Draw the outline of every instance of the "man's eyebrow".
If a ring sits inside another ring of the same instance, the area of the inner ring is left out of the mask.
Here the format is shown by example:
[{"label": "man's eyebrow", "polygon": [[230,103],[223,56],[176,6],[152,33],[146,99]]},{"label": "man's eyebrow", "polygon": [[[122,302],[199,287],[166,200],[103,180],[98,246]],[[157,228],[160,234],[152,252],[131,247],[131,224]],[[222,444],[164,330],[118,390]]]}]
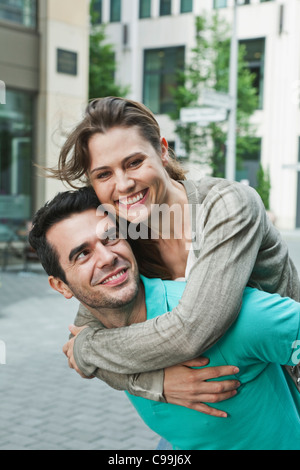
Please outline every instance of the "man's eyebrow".
[{"label": "man's eyebrow", "polygon": [[107,241],[107,239],[115,239],[119,238],[118,229],[114,224],[113,226],[109,227],[104,231],[100,234],[98,234],[98,238],[102,241]]},{"label": "man's eyebrow", "polygon": [[88,243],[84,243],[79,246],[75,248],[72,250],[71,251],[69,255],[69,261],[72,262],[75,256],[86,249],[88,247]]},{"label": "man's eyebrow", "polygon": [[[132,158],[136,156],[141,155],[144,153],[139,151],[138,152],[134,152],[134,153],[124,158],[122,161],[123,164],[126,164],[127,161]],[[109,167],[108,165],[104,165],[93,169],[90,173],[91,175],[95,172],[102,170],[108,169]]]}]

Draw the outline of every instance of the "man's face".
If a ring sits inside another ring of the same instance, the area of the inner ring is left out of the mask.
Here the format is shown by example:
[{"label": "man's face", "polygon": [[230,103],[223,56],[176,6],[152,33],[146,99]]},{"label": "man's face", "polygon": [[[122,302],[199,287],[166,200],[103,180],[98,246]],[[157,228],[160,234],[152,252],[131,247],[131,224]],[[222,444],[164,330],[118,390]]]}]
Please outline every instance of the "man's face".
[{"label": "man's face", "polygon": [[101,213],[97,215],[95,208],[79,214],[75,214],[51,227],[47,234],[47,240],[57,251],[61,266],[65,273],[68,285],[63,284],[64,289],[63,294],[68,298],[75,297],[89,308],[97,309],[106,308],[117,308],[132,302],[137,295],[139,287],[139,274],[136,260],[128,243],[123,239],[115,238],[109,239],[108,235],[115,233],[115,226],[112,220]]}]

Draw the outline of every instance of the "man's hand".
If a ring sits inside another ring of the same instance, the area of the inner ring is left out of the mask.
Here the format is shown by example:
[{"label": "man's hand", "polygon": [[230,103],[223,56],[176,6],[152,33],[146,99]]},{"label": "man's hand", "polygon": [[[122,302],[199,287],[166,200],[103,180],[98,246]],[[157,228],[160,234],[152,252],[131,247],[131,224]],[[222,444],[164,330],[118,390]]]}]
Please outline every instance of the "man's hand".
[{"label": "man's hand", "polygon": [[76,363],[73,352],[74,344],[76,337],[81,331],[87,327],[88,326],[78,327],[71,325],[70,324],[69,329],[71,333],[74,337],[66,343],[63,347],[63,352],[66,356],[68,359],[69,367],[75,370],[82,378],[89,379],[94,378],[92,377],[87,377],[81,372]]},{"label": "man's hand", "polygon": [[213,416],[226,418],[228,413],[210,407],[204,403],[217,403],[229,399],[237,394],[237,389],[241,384],[236,380],[230,380],[207,382],[207,380],[238,374],[239,369],[233,366],[205,367],[202,369],[191,369],[191,367],[202,367],[208,364],[209,360],[205,358],[199,358],[174,366],[165,369],[164,390],[164,395],[166,402],[194,409],[200,412]]}]

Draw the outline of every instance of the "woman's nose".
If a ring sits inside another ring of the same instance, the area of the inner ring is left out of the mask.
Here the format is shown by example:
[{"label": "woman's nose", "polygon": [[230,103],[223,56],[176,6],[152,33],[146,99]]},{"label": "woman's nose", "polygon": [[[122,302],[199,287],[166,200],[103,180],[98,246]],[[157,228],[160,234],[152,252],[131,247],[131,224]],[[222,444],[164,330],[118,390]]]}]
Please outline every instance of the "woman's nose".
[{"label": "woman's nose", "polygon": [[121,194],[126,194],[134,188],[135,184],[134,180],[131,178],[125,173],[121,173],[116,176],[116,190]]}]

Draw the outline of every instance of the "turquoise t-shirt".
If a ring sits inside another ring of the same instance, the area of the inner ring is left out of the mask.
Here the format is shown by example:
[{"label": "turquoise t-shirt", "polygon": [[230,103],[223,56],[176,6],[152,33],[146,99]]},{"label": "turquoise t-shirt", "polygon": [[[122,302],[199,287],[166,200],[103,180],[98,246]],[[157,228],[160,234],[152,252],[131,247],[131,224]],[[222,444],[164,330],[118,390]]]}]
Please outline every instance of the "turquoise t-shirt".
[{"label": "turquoise t-shirt", "polygon": [[[291,380],[279,364],[292,365],[297,355],[294,342],[299,339],[300,304],[278,295],[271,295],[255,289],[246,288],[243,298],[243,305],[237,320],[222,339],[204,354],[210,359],[209,366],[234,365],[239,367],[240,372],[236,377],[241,383],[238,393],[235,397],[213,406],[228,412],[228,418],[217,418],[180,406],[148,400],[128,394],[129,398],[144,421],[151,429],[171,443],[174,449],[191,450],[300,450],[300,396]],[[171,310],[178,304],[185,287],[185,282],[164,281],[141,277],[145,287],[147,314],[147,318],[151,319]]]}]

